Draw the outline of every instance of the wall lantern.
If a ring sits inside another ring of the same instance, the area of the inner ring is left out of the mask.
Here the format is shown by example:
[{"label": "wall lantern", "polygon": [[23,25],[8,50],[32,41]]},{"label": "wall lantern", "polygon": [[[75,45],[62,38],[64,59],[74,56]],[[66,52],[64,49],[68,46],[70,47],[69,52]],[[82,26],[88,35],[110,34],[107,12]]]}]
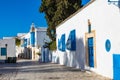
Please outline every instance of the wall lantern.
[{"label": "wall lantern", "polygon": [[91,33],[91,23],[89,18],[88,21],[88,33]]}]

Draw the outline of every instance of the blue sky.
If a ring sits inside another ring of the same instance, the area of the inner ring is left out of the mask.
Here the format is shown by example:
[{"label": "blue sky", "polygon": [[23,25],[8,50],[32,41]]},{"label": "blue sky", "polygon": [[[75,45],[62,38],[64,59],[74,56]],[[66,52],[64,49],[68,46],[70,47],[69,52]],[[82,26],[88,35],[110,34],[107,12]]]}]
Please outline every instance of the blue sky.
[{"label": "blue sky", "polygon": [[[19,33],[24,33],[29,32],[30,26],[32,23],[33,22],[34,22],[36,26],[45,27],[47,27],[47,23],[44,17],[44,14],[40,13],[39,12],[39,7],[41,3],[41,0],[0,0],[0,38],[10,36],[16,36],[18,32]],[[83,4],[84,4],[90,0],[83,0]]]}]

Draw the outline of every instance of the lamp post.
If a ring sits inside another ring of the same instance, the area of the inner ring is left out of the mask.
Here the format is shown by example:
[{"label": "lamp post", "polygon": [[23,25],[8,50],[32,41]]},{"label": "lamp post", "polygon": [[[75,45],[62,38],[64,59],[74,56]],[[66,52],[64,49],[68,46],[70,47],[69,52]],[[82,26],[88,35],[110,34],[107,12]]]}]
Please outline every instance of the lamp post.
[{"label": "lamp post", "polygon": [[7,59],[7,46],[9,45],[5,44],[6,50],[6,61]]}]

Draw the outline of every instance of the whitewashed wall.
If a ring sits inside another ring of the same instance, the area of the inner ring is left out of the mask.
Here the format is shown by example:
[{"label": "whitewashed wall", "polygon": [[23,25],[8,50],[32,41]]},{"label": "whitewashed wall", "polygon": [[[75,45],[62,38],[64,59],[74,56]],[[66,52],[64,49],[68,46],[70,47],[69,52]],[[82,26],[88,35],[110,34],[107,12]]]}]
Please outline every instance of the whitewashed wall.
[{"label": "whitewashed wall", "polygon": [[[76,50],[75,52],[71,52],[67,50],[65,51],[67,52],[62,52],[57,49],[56,53],[59,55],[59,62],[61,65],[65,65],[78,68],[84,68],[85,60],[85,33],[88,32],[88,22],[87,24],[88,19],[90,19],[92,28],[92,30],[95,30],[96,32],[96,50],[97,64],[97,68],[91,69],[94,71],[104,76],[108,77],[113,78],[113,63],[112,54],[120,54],[120,40],[119,36],[120,32],[120,13],[119,8],[112,4],[110,5],[108,4],[108,0],[97,0],[95,1],[83,9],[79,11],[72,17],[61,24],[56,28],[56,32],[57,36],[56,41],[58,46],[58,38],[60,39],[62,34],[66,33],[64,34],[66,35],[65,42],[66,42],[68,38],[70,31],[74,29],[76,30]],[[111,42],[111,48],[110,52],[107,52],[105,49],[105,43],[106,39],[109,39]]]},{"label": "whitewashed wall", "polygon": [[[40,28],[35,28],[35,44],[36,48],[39,44],[39,46],[43,46],[44,42],[50,42],[50,38],[48,37],[46,33],[47,29],[46,27],[38,27]],[[26,38],[27,39],[32,38],[30,36],[30,32],[21,37],[21,39]]]},{"label": "whitewashed wall", "polygon": [[[16,47],[15,47],[15,39],[3,39],[3,40],[0,40],[0,49],[1,49],[1,47],[5,47],[5,44],[7,44],[7,57],[16,57]],[[1,60],[5,60],[6,59],[6,56],[1,56],[1,52],[0,52],[0,58]],[[2,51],[0,50],[0,51]]]},{"label": "whitewashed wall", "polygon": [[50,40],[48,36],[46,35],[46,31],[37,31],[36,33],[37,39],[36,37],[37,42],[36,40],[37,45],[41,46],[42,47],[43,46],[45,42],[49,42]]}]

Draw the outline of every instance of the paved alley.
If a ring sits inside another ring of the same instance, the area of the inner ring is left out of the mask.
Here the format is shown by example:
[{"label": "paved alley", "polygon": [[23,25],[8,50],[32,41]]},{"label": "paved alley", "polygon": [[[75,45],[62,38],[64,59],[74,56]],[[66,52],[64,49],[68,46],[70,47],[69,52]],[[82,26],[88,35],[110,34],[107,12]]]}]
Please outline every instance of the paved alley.
[{"label": "paved alley", "polygon": [[43,63],[38,63],[38,61],[23,60],[19,60],[16,64],[6,63],[8,64],[2,63],[0,63],[0,80],[110,80],[110,79],[103,77],[92,72],[86,71],[88,72],[83,72],[78,69],[70,68],[71,67],[60,66],[59,64]]}]

